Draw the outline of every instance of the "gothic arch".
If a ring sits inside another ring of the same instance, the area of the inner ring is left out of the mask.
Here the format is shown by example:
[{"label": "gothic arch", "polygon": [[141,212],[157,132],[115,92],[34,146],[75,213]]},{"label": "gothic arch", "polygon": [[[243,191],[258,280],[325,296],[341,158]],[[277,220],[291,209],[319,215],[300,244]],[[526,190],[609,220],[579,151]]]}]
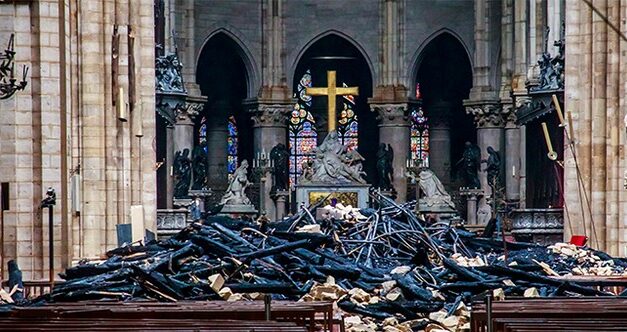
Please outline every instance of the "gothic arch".
[{"label": "gothic arch", "polygon": [[210,40],[216,36],[222,34],[235,43],[237,52],[244,64],[246,69],[247,80],[246,84],[247,88],[247,97],[250,98],[256,96],[260,86],[260,74],[254,57],[244,41],[244,36],[234,28],[225,26],[212,30],[203,41],[201,46],[196,50],[195,71],[197,77],[199,62],[205,47]]},{"label": "gothic arch", "polygon": [[372,80],[372,86],[375,86],[376,78],[375,79],[376,72],[369,56],[365,49],[356,41],[353,38],[342,32],[334,29],[330,29],[317,35],[311,39],[305,44],[301,47],[299,52],[292,63],[289,70],[287,74],[288,82],[293,82],[295,72],[303,56],[309,49],[313,45],[318,41],[330,35],[334,35],[343,39],[349,43],[358,50],[361,55],[365,61],[370,71]]},{"label": "gothic arch", "polygon": [[410,60],[411,67],[409,67],[410,72],[406,75],[407,79],[406,84],[410,94],[414,92],[413,86],[421,64],[424,58],[424,52],[431,42],[442,35],[449,35],[458,41],[465,51],[472,70],[474,71],[473,57],[470,50],[460,35],[448,28],[442,28],[434,32],[421,43],[412,56]]}]

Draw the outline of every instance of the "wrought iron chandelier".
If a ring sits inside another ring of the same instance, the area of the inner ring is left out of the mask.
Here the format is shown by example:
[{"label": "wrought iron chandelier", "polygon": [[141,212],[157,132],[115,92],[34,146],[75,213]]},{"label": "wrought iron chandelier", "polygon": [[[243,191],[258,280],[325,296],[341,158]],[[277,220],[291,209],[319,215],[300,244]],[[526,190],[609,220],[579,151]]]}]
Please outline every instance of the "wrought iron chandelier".
[{"label": "wrought iron chandelier", "polygon": [[22,80],[18,83],[15,77],[15,64],[14,59],[15,55],[14,46],[14,34],[11,34],[7,48],[2,55],[0,53],[0,99],[7,99],[14,95],[18,90],[24,90],[27,84],[26,77],[29,70],[27,66],[23,66],[22,73]]}]

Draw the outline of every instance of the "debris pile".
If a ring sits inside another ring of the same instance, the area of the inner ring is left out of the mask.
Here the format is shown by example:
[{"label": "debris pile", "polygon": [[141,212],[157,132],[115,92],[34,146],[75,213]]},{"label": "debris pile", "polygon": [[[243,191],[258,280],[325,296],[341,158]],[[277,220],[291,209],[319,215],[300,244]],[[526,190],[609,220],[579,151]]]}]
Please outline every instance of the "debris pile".
[{"label": "debris pile", "polygon": [[496,296],[538,296],[611,295],[558,277],[579,274],[624,275],[627,262],[597,251],[562,244],[546,247],[524,243],[507,243],[507,260],[500,240],[479,237],[459,227],[443,222],[428,224],[413,213],[411,204],[399,205],[384,197],[374,195],[382,209],[363,209],[348,219],[327,218],[320,221],[313,217],[314,207],[283,221],[255,223],[218,216],[213,216],[192,224],[167,240],[153,241],[144,245],[125,246],[107,252],[105,258],[98,262],[83,262],[66,270],[61,276],[67,281],[54,287],[52,292],[31,302],[51,301],[56,302],[90,300],[106,298],[124,300],[154,299],[162,301],[195,300],[254,300],[270,293],[274,299],[310,301],[325,300],[337,302],[337,307],[347,313],[346,323],[352,331],[451,331],[468,329],[469,303],[491,293]]}]

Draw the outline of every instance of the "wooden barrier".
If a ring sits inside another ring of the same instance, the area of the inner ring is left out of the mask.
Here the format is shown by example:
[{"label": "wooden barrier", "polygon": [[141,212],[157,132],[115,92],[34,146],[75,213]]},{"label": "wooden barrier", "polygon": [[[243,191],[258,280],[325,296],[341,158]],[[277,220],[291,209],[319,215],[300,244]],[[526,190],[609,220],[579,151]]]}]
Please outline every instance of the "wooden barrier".
[{"label": "wooden barrier", "polygon": [[[228,321],[236,321],[245,322],[244,327],[258,323],[265,322],[265,304],[261,301],[247,301],[235,302],[217,301],[195,302],[183,301],[174,303],[146,302],[115,302],[93,301],[91,302],[59,303],[45,305],[40,307],[17,307],[5,312],[0,312],[0,322],[20,322],[19,326],[47,326],[54,327],[53,324],[62,324],[78,325],[90,321],[101,321],[107,326],[107,321],[118,322],[123,325],[127,322],[144,321],[151,326],[171,324],[175,325],[182,321],[191,324],[199,322]],[[316,331],[319,326],[325,331],[331,331],[333,327],[333,306],[331,302],[302,302],[272,301],[271,306],[271,321],[290,323],[310,331]],[[0,330],[8,325],[0,323]],[[339,326],[342,331],[344,326]]]},{"label": "wooden barrier", "polygon": [[495,301],[490,304],[483,302],[476,302],[472,304],[471,317],[471,331],[481,332],[528,331],[625,331],[627,326],[627,298],[611,297],[555,297],[551,298],[510,298],[503,301]]}]

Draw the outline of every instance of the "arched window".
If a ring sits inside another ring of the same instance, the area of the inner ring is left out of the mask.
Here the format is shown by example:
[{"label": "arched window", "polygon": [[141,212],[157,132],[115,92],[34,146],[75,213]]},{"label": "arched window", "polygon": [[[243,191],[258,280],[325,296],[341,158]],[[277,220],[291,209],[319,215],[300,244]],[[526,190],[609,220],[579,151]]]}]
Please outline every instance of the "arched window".
[{"label": "arched window", "polygon": [[313,151],[317,143],[317,133],[315,125],[315,120],[310,112],[311,102],[311,96],[307,95],[305,89],[312,86],[310,70],[307,70],[299,82],[297,89],[298,99],[291,114],[289,125],[289,138],[290,160],[289,170],[290,176],[290,184],[293,185],[297,184],[298,177],[303,173],[303,164],[314,157]]},{"label": "arched window", "polygon": [[[354,96],[344,96],[343,109],[340,114],[339,124],[338,129],[338,135],[343,145],[348,145],[348,150],[354,150],[358,148],[358,123],[357,116],[352,108],[356,105],[355,104]],[[344,88],[348,86],[343,83]]]},{"label": "arched window", "polygon": [[421,165],[427,167],[429,166],[429,129],[427,119],[424,115],[422,108],[418,108],[411,111],[411,152],[412,159],[415,165]]},{"label": "arched window", "polygon": [[230,181],[234,173],[237,168],[238,160],[238,154],[237,156],[238,148],[238,131],[236,122],[234,116],[229,116],[228,121],[227,153],[227,167],[228,177]]}]

